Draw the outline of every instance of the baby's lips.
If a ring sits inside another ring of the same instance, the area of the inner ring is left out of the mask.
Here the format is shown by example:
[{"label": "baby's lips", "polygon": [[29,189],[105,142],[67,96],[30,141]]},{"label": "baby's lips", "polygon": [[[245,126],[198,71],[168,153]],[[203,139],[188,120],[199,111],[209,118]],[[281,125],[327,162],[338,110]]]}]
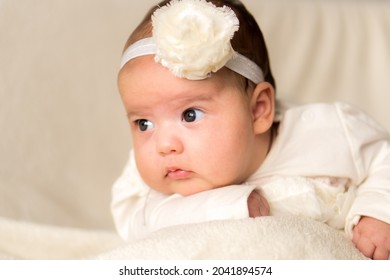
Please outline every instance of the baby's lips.
[{"label": "baby's lips", "polygon": [[177,168],[169,168],[166,177],[167,177],[174,180],[182,180],[187,179],[191,176],[192,172],[190,171],[184,170]]}]

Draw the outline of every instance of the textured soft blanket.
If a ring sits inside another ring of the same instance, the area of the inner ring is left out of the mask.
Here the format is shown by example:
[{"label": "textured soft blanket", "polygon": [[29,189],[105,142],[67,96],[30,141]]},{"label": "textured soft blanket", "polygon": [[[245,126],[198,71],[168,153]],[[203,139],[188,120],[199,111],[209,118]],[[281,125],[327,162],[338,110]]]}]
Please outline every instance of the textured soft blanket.
[{"label": "textured soft blanket", "polygon": [[221,221],[171,227],[156,232],[141,240],[125,244],[112,232],[93,231],[40,225],[4,219],[0,219],[0,259],[166,259],[309,259],[365,259],[362,255],[342,233],[322,223],[309,219],[296,216],[281,216],[239,220]]},{"label": "textured soft blanket", "polygon": [[361,253],[338,231],[322,223],[297,216],[281,216],[277,217],[265,217],[261,218],[224,221],[219,221],[166,228],[150,235],[143,240],[129,244],[98,257],[104,259],[270,259],[274,260],[283,259],[364,259]]}]

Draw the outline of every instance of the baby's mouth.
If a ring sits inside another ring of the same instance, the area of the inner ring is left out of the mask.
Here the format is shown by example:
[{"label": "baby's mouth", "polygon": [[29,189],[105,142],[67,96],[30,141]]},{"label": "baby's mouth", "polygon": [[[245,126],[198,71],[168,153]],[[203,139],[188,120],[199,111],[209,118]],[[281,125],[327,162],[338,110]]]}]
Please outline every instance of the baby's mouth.
[{"label": "baby's mouth", "polygon": [[182,180],[189,179],[192,173],[193,172],[185,170],[178,168],[169,168],[166,174],[166,177],[175,180]]}]

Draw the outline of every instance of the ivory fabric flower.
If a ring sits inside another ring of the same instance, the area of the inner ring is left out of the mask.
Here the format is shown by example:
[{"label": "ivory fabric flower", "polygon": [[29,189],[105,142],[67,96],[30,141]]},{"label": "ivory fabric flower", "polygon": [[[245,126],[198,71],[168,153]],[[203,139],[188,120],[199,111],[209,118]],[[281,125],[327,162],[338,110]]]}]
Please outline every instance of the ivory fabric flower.
[{"label": "ivory fabric flower", "polygon": [[193,80],[198,80],[207,78],[211,72],[215,72],[222,68],[235,54],[230,42],[234,34],[239,28],[239,22],[235,14],[231,8],[227,7],[218,7],[204,0],[173,0],[167,5],[159,9],[154,13],[152,18],[153,28],[153,38],[157,46],[155,60],[171,71],[175,76],[182,77]]}]

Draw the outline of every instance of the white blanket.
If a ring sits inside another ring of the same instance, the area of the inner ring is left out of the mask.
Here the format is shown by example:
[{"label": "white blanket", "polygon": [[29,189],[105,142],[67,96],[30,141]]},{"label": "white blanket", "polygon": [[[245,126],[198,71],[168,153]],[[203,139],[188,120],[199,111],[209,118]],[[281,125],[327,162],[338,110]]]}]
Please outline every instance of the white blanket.
[{"label": "white blanket", "polygon": [[41,225],[5,219],[0,219],[0,259],[166,259],[301,259],[364,259],[364,257],[342,233],[320,222],[298,216],[280,216],[238,220],[220,221],[171,227],[161,230],[150,235],[145,239],[125,244],[118,238],[114,232],[94,231]]}]

